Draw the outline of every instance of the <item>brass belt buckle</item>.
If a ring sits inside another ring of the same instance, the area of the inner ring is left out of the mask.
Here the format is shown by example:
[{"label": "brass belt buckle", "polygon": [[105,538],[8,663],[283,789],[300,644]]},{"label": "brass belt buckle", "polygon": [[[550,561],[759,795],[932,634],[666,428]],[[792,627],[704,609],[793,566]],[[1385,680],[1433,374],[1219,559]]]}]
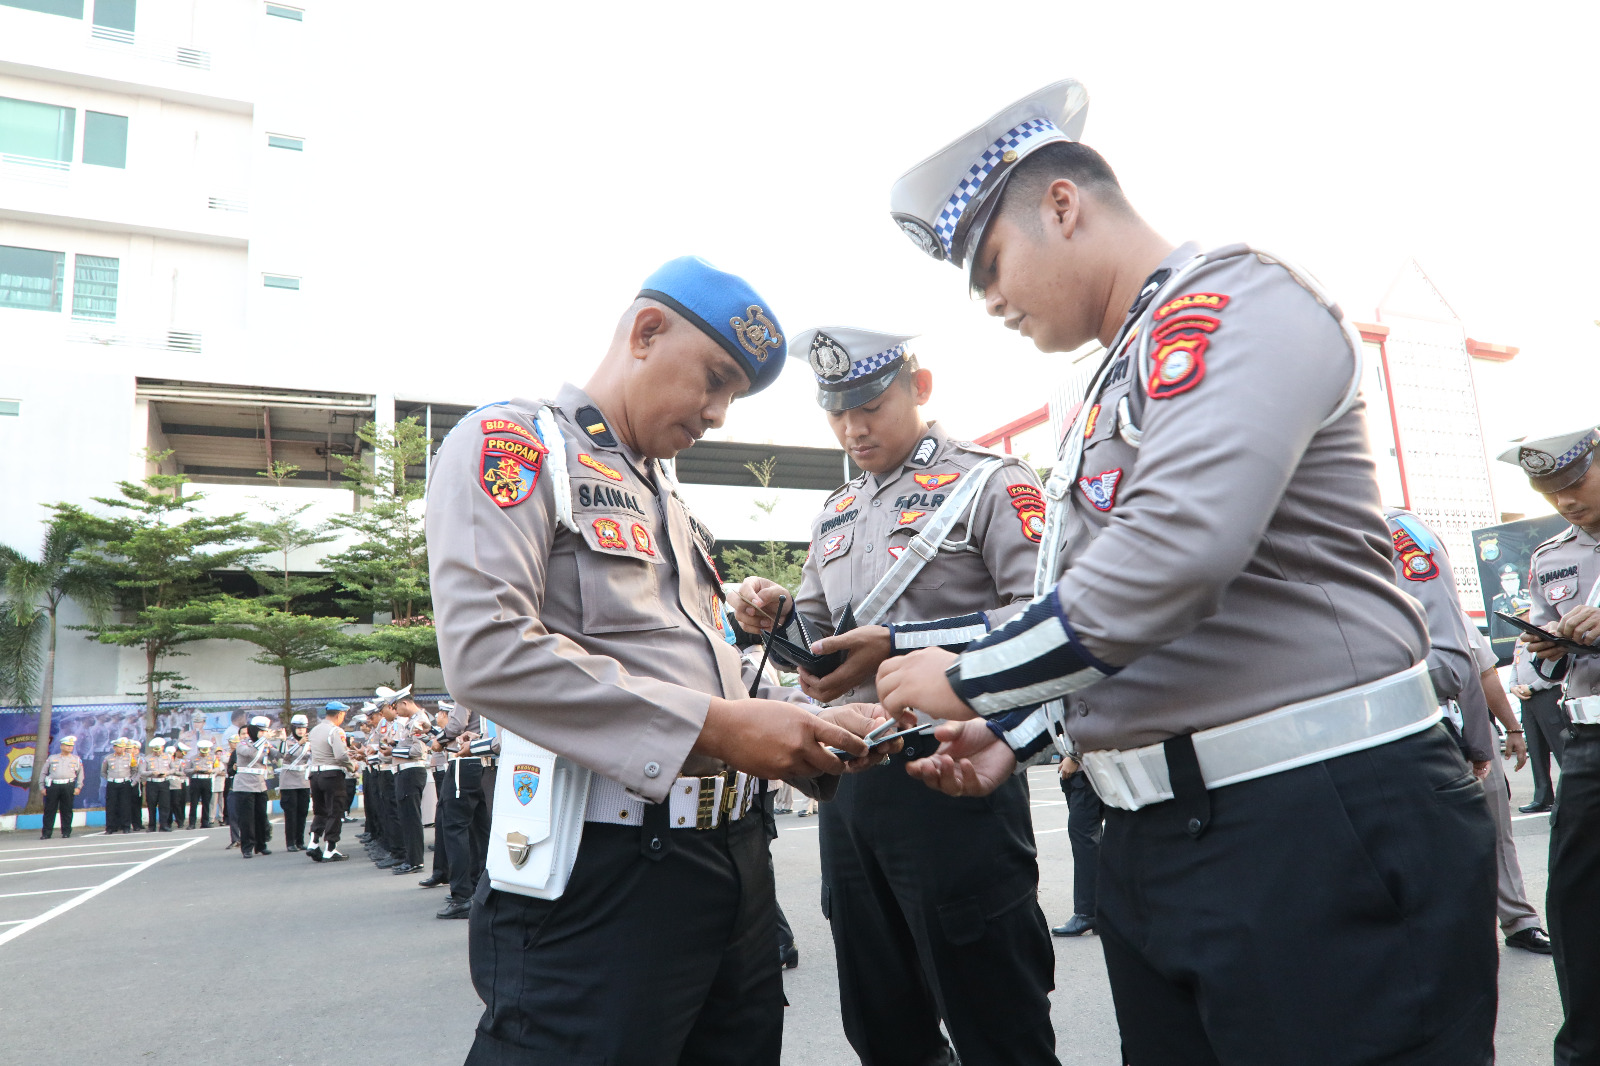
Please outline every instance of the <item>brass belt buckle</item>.
[{"label": "brass belt buckle", "polygon": [[696,821],[696,829],[709,829],[715,827],[717,812],[717,782],[721,779],[716,776],[700,777]]},{"label": "brass belt buckle", "polygon": [[736,787],[737,771],[727,770],[720,775],[724,782],[721,808],[724,820],[727,821],[739,799]]}]

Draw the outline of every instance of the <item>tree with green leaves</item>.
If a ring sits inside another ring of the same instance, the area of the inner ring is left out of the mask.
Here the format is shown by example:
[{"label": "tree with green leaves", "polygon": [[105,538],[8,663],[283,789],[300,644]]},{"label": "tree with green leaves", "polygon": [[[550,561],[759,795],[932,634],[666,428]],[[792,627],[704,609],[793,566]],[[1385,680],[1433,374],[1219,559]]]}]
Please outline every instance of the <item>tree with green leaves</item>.
[{"label": "tree with green leaves", "polygon": [[340,657],[340,662],[384,662],[397,668],[400,686],[414,684],[417,665],[439,666],[438,650],[431,617],[432,608],[422,506],[426,483],[407,477],[407,467],[424,466],[431,443],[417,419],[408,417],[386,430],[371,422],[357,432],[371,448],[372,466],[346,459],[343,473],[360,502],[360,510],[333,519],[334,525],[356,533],[357,543],[324,559],[343,595],[338,600],[347,610],[361,609],[390,616],[367,634],[351,634],[349,647]]},{"label": "tree with green leaves", "polygon": [[[86,541],[81,553],[87,565],[105,574],[116,588],[120,617],[117,621],[97,621],[81,627],[102,643],[142,650],[145,660],[144,688],[147,732],[154,735],[162,690],[182,687],[182,674],[162,667],[185,644],[202,638],[220,597],[207,576],[212,571],[239,565],[254,553],[244,515],[206,516],[195,508],[202,495],[182,493],[188,477],[156,473],[139,482],[119,481],[120,498],[94,497],[110,514],[98,515],[71,504],[57,504],[51,509]],[[147,453],[147,460],[158,467],[172,452]]]},{"label": "tree with green leaves", "polygon": [[[67,599],[77,602],[94,621],[102,620],[114,602],[116,590],[107,574],[77,557],[84,544],[81,533],[59,515],[49,521],[37,560],[7,545],[0,545],[0,685],[23,705],[31,703],[34,692],[38,691],[38,713],[35,749],[35,767],[42,767],[50,744],[59,610]],[[30,782],[25,813],[42,811],[41,777],[36,772]]]},{"label": "tree with green leaves", "polygon": [[[337,666],[348,641],[345,628],[353,619],[309,616],[296,610],[296,601],[324,592],[332,583],[325,579],[293,575],[290,569],[291,552],[333,541],[327,522],[308,527],[301,518],[314,503],[293,505],[271,500],[257,500],[273,519],[247,523],[246,530],[256,546],[257,557],[270,557],[272,568],[246,567],[262,592],[255,598],[222,597],[215,603],[211,620],[199,628],[203,637],[246,642],[259,648],[250,661],[280,670],[282,682],[282,718],[285,725],[292,714],[292,679],[296,675]],[[260,475],[281,486],[299,470],[296,465],[276,461]]]},{"label": "tree with green leaves", "polygon": [[[792,593],[799,589],[805,557],[805,552],[788,549],[783,542],[769,540],[762,543],[759,555],[739,546],[727,548],[721,554],[725,580],[737,583],[750,576],[758,576],[774,581]],[[745,468],[763,489],[770,489],[778,457],[771,456],[760,462],[746,462]],[[770,517],[779,503],[779,497],[753,499],[758,510]],[[759,521],[759,516],[752,514],[751,521]]]}]

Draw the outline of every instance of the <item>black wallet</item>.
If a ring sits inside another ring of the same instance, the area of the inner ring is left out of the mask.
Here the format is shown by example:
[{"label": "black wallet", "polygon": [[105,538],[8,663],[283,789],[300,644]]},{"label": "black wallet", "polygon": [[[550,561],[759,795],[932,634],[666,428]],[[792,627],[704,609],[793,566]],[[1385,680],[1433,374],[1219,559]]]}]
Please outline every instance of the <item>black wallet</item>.
[{"label": "black wallet", "polygon": [[[840,651],[818,656],[810,651],[810,646],[822,635],[813,633],[811,625],[796,611],[791,611],[788,621],[770,634],[762,636],[768,644],[771,657],[790,668],[803,668],[810,674],[820,677],[828,675],[844,661],[846,653]],[[839,634],[858,628],[851,606],[847,605],[833,633]]]}]

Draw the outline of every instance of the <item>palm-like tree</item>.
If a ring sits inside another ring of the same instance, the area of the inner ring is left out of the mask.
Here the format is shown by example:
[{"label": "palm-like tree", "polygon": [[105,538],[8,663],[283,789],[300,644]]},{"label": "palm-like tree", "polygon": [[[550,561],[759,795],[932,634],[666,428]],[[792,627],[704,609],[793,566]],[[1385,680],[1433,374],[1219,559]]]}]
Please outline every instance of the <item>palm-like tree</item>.
[{"label": "palm-like tree", "polygon": [[59,516],[49,521],[37,561],[6,545],[0,544],[0,680],[24,704],[39,687],[39,709],[34,768],[25,812],[32,813],[42,810],[40,770],[48,753],[52,712],[58,611],[68,597],[80,604],[93,619],[102,619],[114,603],[115,587],[107,576],[75,559],[85,541],[67,518]]}]

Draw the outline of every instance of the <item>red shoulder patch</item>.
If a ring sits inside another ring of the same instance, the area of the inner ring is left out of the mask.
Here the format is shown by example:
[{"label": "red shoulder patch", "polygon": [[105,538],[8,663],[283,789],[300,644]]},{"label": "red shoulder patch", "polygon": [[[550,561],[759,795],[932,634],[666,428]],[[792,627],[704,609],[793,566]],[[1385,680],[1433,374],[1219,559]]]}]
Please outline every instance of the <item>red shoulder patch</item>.
[{"label": "red shoulder patch", "polygon": [[1045,505],[1039,488],[1029,483],[1015,483],[1006,486],[1012,505],[1017,511],[1025,538],[1034,543],[1041,543],[1045,525]]},{"label": "red shoulder patch", "polygon": [[1153,368],[1147,386],[1148,395],[1154,400],[1167,399],[1191,390],[1201,382],[1205,374],[1204,354],[1209,344],[1208,338],[1204,334],[1184,332],[1162,339],[1153,355]]},{"label": "red shoulder patch", "polygon": [[542,460],[547,453],[542,445],[531,445],[521,441],[490,437],[485,440],[480,463],[480,483],[498,506],[504,508],[513,506],[526,500],[532,493],[542,468]]},{"label": "red shoulder patch", "polygon": [[481,420],[480,424],[484,435],[501,432],[514,434],[534,443],[542,449],[545,447],[535,434],[515,421],[497,418]]},{"label": "red shoulder patch", "polygon": [[1160,321],[1178,312],[1197,308],[1219,311],[1228,304],[1230,297],[1226,295],[1207,292],[1195,292],[1182,295],[1168,302],[1157,309],[1153,316],[1156,321]]}]

